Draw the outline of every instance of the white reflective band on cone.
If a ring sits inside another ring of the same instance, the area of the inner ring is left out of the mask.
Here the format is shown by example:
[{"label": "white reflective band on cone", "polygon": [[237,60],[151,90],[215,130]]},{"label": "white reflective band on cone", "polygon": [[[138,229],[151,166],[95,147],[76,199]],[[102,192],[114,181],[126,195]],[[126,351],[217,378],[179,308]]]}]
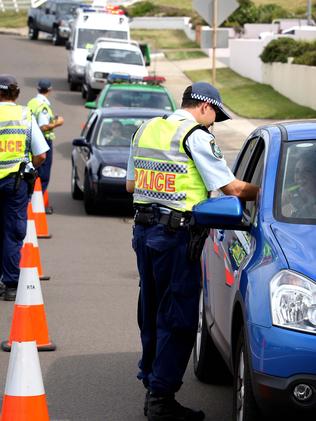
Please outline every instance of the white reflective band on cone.
[{"label": "white reflective band on cone", "polygon": [[43,305],[43,298],[41,290],[40,282],[37,268],[20,268],[20,274],[16,298],[15,305]]},{"label": "white reflective band on cone", "polygon": [[41,191],[34,191],[32,195],[31,201],[32,205],[33,213],[45,213],[45,209],[44,205],[43,196]]},{"label": "white reflective band on cone", "polygon": [[34,247],[38,247],[37,235],[36,232],[35,221],[33,220],[27,220],[27,228],[26,235],[22,244],[29,243],[33,244]]},{"label": "white reflective band on cone", "polygon": [[5,395],[10,396],[18,396],[23,397],[43,395],[45,393],[36,343],[35,341],[27,342],[14,342],[13,340],[7,375],[7,379],[5,389]]}]

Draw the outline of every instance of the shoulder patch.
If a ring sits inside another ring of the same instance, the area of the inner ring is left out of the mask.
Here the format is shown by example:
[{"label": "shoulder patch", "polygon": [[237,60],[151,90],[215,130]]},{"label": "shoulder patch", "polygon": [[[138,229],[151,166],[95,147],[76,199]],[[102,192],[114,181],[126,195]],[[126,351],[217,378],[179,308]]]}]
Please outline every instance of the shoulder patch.
[{"label": "shoulder patch", "polygon": [[223,154],[219,146],[216,144],[214,139],[213,138],[210,142],[210,143],[212,154],[216,159],[221,159],[223,158]]},{"label": "shoulder patch", "polygon": [[42,111],[42,112],[44,115],[48,114],[48,111],[45,107]]}]

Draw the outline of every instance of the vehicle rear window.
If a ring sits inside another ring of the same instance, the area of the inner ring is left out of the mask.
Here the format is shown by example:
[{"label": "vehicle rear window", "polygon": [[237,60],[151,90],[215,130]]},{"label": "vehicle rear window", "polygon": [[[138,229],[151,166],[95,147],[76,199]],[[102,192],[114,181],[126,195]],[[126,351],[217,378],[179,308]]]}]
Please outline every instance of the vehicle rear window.
[{"label": "vehicle rear window", "polygon": [[97,146],[108,147],[118,147],[116,146],[125,147],[129,147],[131,142],[131,138],[140,125],[149,118],[106,118],[102,120],[97,137],[96,144]]},{"label": "vehicle rear window", "polygon": [[117,106],[126,107],[134,107],[147,108],[162,109],[168,111],[172,111],[172,105],[169,98],[167,94],[163,92],[155,92],[145,91],[127,90],[111,89],[106,96],[102,105],[104,107],[113,107]]},{"label": "vehicle rear window", "polygon": [[277,193],[277,214],[280,219],[291,223],[306,224],[315,224],[316,220],[316,140],[311,141],[287,142],[282,152],[282,159],[279,174],[279,187]]},{"label": "vehicle rear window", "polygon": [[127,39],[128,37],[127,31],[105,30],[101,29],[97,30],[89,29],[79,29],[78,34],[77,48],[83,48],[88,49],[92,48],[97,38],[101,38],[102,37],[106,38],[119,39]]},{"label": "vehicle rear window", "polygon": [[120,63],[130,65],[143,65],[143,60],[141,52],[119,49],[115,49],[101,48],[97,53],[95,61],[99,62],[103,62]]}]

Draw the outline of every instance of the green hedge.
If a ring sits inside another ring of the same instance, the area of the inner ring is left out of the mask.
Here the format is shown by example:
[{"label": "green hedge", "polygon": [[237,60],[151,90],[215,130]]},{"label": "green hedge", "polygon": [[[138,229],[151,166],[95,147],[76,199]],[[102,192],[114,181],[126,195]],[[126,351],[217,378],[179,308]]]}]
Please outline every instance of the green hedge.
[{"label": "green hedge", "polygon": [[282,37],[271,41],[264,49],[260,56],[261,60],[265,63],[279,62],[286,63],[289,57],[294,57],[293,63],[298,64],[312,65],[312,66],[316,65],[315,63],[316,51],[316,41],[311,42],[303,41],[297,41],[292,38]]}]

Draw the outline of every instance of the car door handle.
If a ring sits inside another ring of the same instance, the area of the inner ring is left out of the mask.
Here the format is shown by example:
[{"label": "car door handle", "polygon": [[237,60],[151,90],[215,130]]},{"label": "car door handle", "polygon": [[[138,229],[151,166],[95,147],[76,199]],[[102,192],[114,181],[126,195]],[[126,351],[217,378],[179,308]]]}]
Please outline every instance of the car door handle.
[{"label": "car door handle", "polygon": [[222,241],[224,240],[225,234],[225,230],[220,229],[218,230],[217,231],[217,241],[221,242]]}]

